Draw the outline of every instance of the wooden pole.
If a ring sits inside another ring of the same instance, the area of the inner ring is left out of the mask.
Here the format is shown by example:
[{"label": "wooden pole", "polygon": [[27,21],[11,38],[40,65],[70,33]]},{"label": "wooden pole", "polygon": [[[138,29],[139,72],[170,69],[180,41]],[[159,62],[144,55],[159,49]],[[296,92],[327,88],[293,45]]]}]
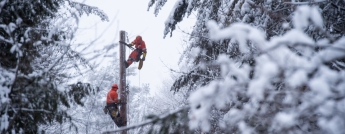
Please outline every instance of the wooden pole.
[{"label": "wooden pole", "polygon": [[[126,69],[124,64],[125,58],[125,44],[124,46],[121,42],[126,42],[126,32],[124,31],[120,31],[120,48],[119,46],[120,56],[120,76],[120,81],[119,85],[120,93],[120,99],[122,102],[126,102],[126,104],[122,104],[120,109],[120,113],[122,120],[122,124],[123,122],[125,128],[127,125],[127,101],[126,84]],[[122,134],[127,134],[127,131],[122,131]]]}]

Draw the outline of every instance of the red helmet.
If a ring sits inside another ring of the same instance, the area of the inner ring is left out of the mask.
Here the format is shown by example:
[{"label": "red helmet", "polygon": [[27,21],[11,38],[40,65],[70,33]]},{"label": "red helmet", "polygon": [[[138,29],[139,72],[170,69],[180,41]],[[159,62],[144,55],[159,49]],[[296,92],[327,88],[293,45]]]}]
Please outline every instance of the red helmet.
[{"label": "red helmet", "polygon": [[113,84],[112,88],[117,88],[118,90],[118,85],[117,84]]},{"label": "red helmet", "polygon": [[134,40],[138,41],[142,41],[142,37],[140,35],[136,36],[136,39]]}]

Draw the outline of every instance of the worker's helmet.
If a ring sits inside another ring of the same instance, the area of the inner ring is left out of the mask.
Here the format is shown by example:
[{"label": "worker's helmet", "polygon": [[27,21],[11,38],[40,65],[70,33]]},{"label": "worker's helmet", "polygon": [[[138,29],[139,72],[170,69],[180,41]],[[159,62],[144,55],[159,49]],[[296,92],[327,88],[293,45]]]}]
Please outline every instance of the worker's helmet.
[{"label": "worker's helmet", "polygon": [[112,88],[114,88],[118,89],[118,85],[117,84],[113,84]]},{"label": "worker's helmet", "polygon": [[137,36],[136,37],[137,42],[138,41],[142,41],[142,37],[139,35]]}]

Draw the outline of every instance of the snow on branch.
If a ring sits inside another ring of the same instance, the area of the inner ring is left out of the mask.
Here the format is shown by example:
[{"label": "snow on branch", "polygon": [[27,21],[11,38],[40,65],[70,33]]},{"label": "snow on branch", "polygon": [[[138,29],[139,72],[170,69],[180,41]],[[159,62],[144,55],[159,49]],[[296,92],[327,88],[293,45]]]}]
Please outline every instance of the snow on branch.
[{"label": "snow on branch", "polygon": [[157,117],[143,122],[138,124],[131,125],[123,128],[120,128],[116,130],[106,131],[102,132],[102,134],[108,134],[112,133],[119,132],[126,130],[128,130],[144,126],[150,124],[157,122],[157,121],[166,119],[173,115],[188,109],[191,107],[187,106],[185,107],[183,107],[170,112],[170,113],[163,115]]},{"label": "snow on branch", "polygon": [[4,0],[0,2],[0,14],[3,7],[6,3],[8,0]]},{"label": "snow on branch", "polygon": [[297,5],[301,5],[314,4],[325,2],[327,1],[325,0],[318,0],[311,2],[312,1],[306,2],[284,2],[284,4]]},{"label": "snow on branch", "polygon": [[[215,21],[209,21],[207,25],[211,40],[216,41],[228,39],[235,40],[238,42],[241,53],[251,53],[254,64],[242,63],[238,66],[238,61],[230,58],[224,54],[218,55],[218,59],[217,63],[221,66],[221,75],[224,79],[217,79],[212,81],[207,85],[198,89],[190,95],[189,99],[191,108],[190,117],[190,123],[189,127],[192,129],[201,129],[205,132],[211,131],[211,124],[209,118],[214,107],[218,109],[229,108],[229,110],[222,119],[225,123],[224,126],[231,126],[243,132],[255,131],[260,132],[255,126],[259,124],[266,124],[265,129],[270,132],[281,132],[285,130],[292,132],[297,129],[296,126],[306,127],[299,121],[308,118],[313,115],[317,115],[316,120],[319,126],[323,130],[331,132],[344,132],[345,130],[342,126],[337,124],[343,124],[342,117],[344,111],[339,112],[334,110],[345,109],[340,103],[344,102],[344,92],[345,74],[344,70],[335,70],[328,64],[338,60],[344,61],[345,55],[344,51],[345,37],[341,37],[335,41],[331,41],[326,37],[319,39],[315,39],[305,32],[305,28],[311,25],[321,29],[325,26],[317,7],[303,6],[297,7],[297,9],[292,20],[294,28],[281,35],[273,36],[269,40],[265,38],[265,33],[248,24],[238,23],[233,23],[228,27],[221,29]],[[250,48],[254,48],[254,53],[250,52]]]},{"label": "snow on branch", "polygon": [[43,109],[36,109],[22,108],[15,108],[14,110],[26,111],[35,112],[40,112],[51,113],[53,112]]},{"label": "snow on branch", "polygon": [[70,6],[76,8],[80,15],[82,15],[84,13],[88,14],[86,15],[93,14],[94,14],[100,17],[102,21],[109,21],[108,16],[100,9],[96,7],[91,6],[81,3],[69,0],[68,1]]},{"label": "snow on branch", "polygon": [[247,46],[247,40],[251,40],[252,41],[256,44],[258,45],[259,49],[265,49],[266,46],[264,44],[266,43],[265,38],[263,35],[265,35],[263,32],[247,24],[239,23],[235,23],[228,27],[221,30],[220,30],[215,21],[209,21],[208,24],[208,26],[210,30],[209,34],[210,38],[214,40],[218,40],[230,38],[233,38],[239,42],[241,52],[246,52],[248,51]]}]

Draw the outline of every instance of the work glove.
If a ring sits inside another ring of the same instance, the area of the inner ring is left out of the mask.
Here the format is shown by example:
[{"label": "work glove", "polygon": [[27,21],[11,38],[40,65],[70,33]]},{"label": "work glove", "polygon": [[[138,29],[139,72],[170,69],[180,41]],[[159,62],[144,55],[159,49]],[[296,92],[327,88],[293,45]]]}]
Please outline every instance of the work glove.
[{"label": "work glove", "polygon": [[116,117],[118,112],[118,110],[111,110],[111,115],[112,117]]},{"label": "work glove", "polygon": [[133,42],[132,41],[130,45],[132,46],[136,43]]},{"label": "work glove", "polygon": [[143,54],[143,56],[142,60],[145,61],[146,53],[145,51]]}]

